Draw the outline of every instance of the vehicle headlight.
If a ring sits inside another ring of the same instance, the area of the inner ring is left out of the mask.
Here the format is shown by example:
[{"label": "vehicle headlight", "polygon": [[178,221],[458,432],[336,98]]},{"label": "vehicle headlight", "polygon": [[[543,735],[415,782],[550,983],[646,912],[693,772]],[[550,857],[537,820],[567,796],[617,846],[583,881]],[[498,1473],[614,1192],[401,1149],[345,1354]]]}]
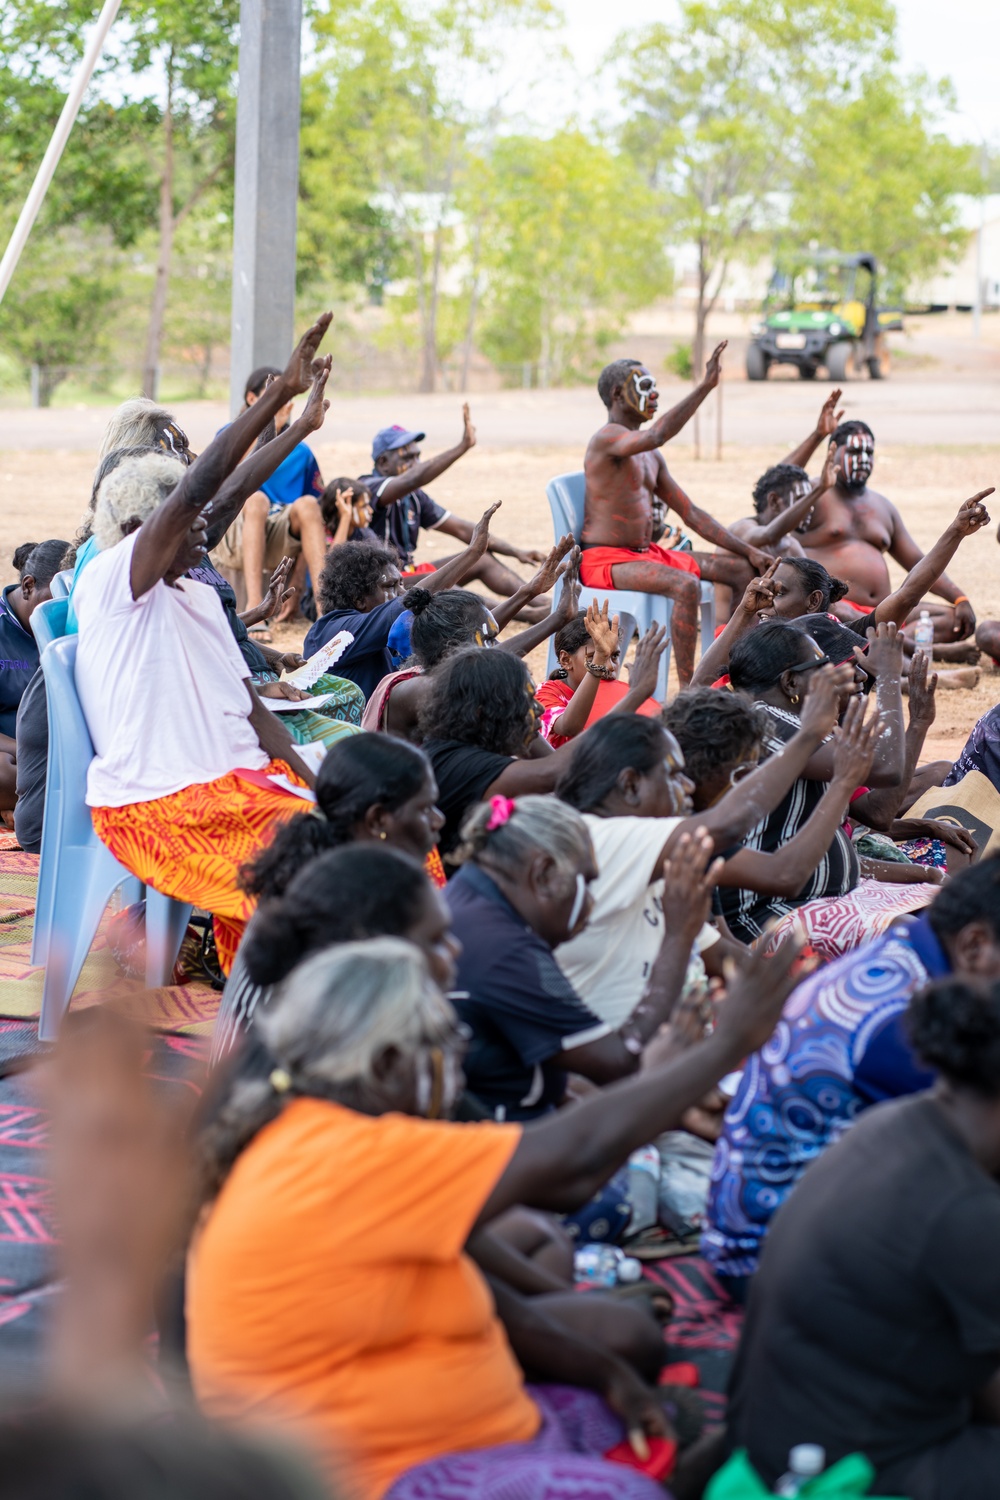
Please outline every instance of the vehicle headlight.
[{"label": "vehicle headlight", "polygon": [[843,332],[842,325],[834,321],[829,327],[830,335],[837,336]]}]

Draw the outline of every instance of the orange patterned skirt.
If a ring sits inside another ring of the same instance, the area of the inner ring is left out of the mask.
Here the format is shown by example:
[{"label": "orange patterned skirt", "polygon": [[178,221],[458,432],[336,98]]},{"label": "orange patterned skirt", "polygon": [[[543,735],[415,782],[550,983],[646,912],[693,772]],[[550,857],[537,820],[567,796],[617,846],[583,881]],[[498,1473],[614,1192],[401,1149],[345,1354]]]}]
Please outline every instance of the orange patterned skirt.
[{"label": "orange patterned skirt", "polygon": [[305,784],[283,761],[274,761],[249,781],[234,771],[210,783],[194,785],[166,797],[120,807],[91,808],[93,826],[100,839],[125,868],[163,894],[211,912],[219,959],[223,972],[228,974],[254,902],[238,886],[238,871],[268,843],[276,824],[308,810],[309,804],[289,792],[262,782],[266,775],[281,774],[300,786]]}]

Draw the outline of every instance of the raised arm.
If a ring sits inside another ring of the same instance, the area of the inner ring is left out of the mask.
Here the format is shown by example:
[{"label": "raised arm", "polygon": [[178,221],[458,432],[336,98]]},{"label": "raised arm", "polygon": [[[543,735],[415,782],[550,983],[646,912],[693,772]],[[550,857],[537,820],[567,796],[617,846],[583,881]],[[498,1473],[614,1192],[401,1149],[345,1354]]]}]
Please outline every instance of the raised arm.
[{"label": "raised arm", "polygon": [[[500,601],[493,609],[493,614],[498,626],[502,630],[513,620],[521,610],[539,596],[548,593],[559,580],[563,579],[563,593],[565,593],[567,579],[572,567],[579,565],[579,550],[572,534],[565,534],[542,560],[542,564],[536,574],[508,598]],[[538,640],[545,639],[552,630],[547,630]],[[494,550],[494,540],[491,536],[490,550]],[[569,563],[563,564],[567,556],[571,559]]]},{"label": "raised arm", "polygon": [[766,550],[772,547],[782,538],[798,527],[808,516],[818,500],[827,490],[833,488],[836,482],[836,449],[832,443],[828,449],[824,467],[819,479],[802,498],[795,502],[765,526],[758,525],[752,529],[747,528],[746,539],[756,546]]},{"label": "raised arm", "polygon": [[[377,508],[384,508],[416,490],[425,486],[441,475],[477,443],[476,431],[471,422],[469,406],[466,402],[463,406],[463,436],[454,447],[412,466],[400,475],[392,476],[373,488],[372,501]],[[376,487],[379,493],[374,493]]]},{"label": "raised arm", "polygon": [[502,503],[498,501],[485,511],[473,529],[470,543],[464,551],[443,564],[433,572],[421,577],[420,586],[431,594],[459,586],[466,579],[489,548],[490,542],[490,521]]},{"label": "raised arm", "polygon": [[709,686],[727,671],[731,653],[738,640],[749,631],[756,627],[759,610],[770,606],[773,600],[772,581],[781,559],[776,559],[762,576],[751,579],[738,606],[733,612],[727,625],[700,659],[691,682],[692,687]]},{"label": "raised arm", "polygon": [[[523,564],[538,564],[544,562],[545,554],[536,549],[524,549],[493,535],[490,541],[490,552],[496,555],[508,556]],[[453,536],[466,542],[470,541],[472,530],[472,523],[461,517],[449,515],[434,528],[438,532]]]},{"label": "raised arm", "polygon": [[[291,399],[309,389],[320,369],[313,369],[316,351],[333,315],[326,312],[307,331],[293,353],[284,372],[262,393],[261,397],[217,435],[181,479],[173,493],[140,527],[131,562],[131,582],[133,598],[140,598],[169,572],[174,558],[191,525],[278,410]],[[329,355],[319,366],[329,371],[331,361]]]},{"label": "raised arm", "polygon": [[636,1148],[677,1125],[684,1113],[736,1065],[766,1042],[796,981],[791,971],[801,949],[795,942],[783,944],[771,960],[755,951],[719,1009],[717,1027],[709,1037],[664,1063],[527,1126],[507,1167],[485,1204],[478,1222],[485,1223],[517,1202],[567,1213],[585,1203]]},{"label": "raised arm", "polygon": [[[975,630],[976,616],[967,596],[961,594],[957,586],[945,573],[941,573],[930,587],[930,592],[954,605],[956,614],[955,637],[961,639],[971,636]],[[906,527],[896,507],[889,504],[893,527],[893,538],[889,548],[890,555],[903,567],[910,571],[916,568],[923,558],[922,552]]]},{"label": "raised arm", "polygon": [[722,886],[751,889],[763,895],[797,896],[830,846],[847,810],[852,795],[868,774],[881,724],[878,712],[872,715],[867,726],[864,722],[866,702],[856,698],[848,707],[842,726],[836,730],[833,763],[834,773],[826,791],[811,816],[797,834],[774,853],[742,848],[725,863],[716,883]]},{"label": "raised arm", "polygon": [[687,396],[644,429],[633,431],[612,423],[592,440],[595,448],[615,458],[626,458],[657,449],[679,433],[717,384],[721,375],[721,357],[728,341],[723,341],[714,350],[707,364],[703,379]]},{"label": "raised arm", "polygon": [[680,517],[683,523],[708,542],[745,558],[758,570],[763,571],[769,566],[773,559],[744,538],[732,532],[691,500],[669,473],[662,455],[658,455],[659,469],[655,488],[657,493]]},{"label": "raised arm", "polygon": [[321,428],[330,402],[324,398],[330,365],[324,365],[315,376],[306,406],[296,421],[288,425],[282,433],[257,446],[223,483],[205,510],[207,526],[207,547],[212,551],[238,516],[247,499],[258,491],[295,447]]},{"label": "raised arm", "polygon": [[842,420],[845,412],[836,410],[837,404],[842,396],[842,390],[838,388],[830,393],[821,408],[816,426],[806,438],[780,462],[805,469],[816,450],[824,440],[829,440]]},{"label": "raised arm", "polygon": [[[931,549],[913,565],[900,587],[877,606],[875,613],[876,622],[894,622],[901,627],[909,613],[929,591],[933,591],[937,582],[945,577],[945,569],[957,551],[962,540],[990,523],[991,518],[982,502],[995,491],[995,487],[989,487],[962,503],[955,518]],[[952,590],[956,587],[946,580]]]},{"label": "raised arm", "polygon": [[908,722],[904,740],[904,764],[898,784],[886,788],[869,790],[851,804],[851,817],[878,831],[888,833],[911,784],[927,733],[935,718],[937,675],[929,670],[929,656],[919,649],[911,658],[909,672],[909,707]]}]

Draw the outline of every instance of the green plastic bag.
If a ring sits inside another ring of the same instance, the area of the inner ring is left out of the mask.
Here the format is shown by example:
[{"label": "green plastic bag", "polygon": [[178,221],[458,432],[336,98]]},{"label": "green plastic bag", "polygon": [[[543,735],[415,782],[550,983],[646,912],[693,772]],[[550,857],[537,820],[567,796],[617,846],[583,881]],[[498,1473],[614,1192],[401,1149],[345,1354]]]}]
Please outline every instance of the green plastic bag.
[{"label": "green plastic bag", "polygon": [[[839,1461],[821,1474],[807,1481],[799,1492],[803,1500],[853,1500],[867,1500],[875,1469],[862,1454],[852,1454]],[[772,1493],[760,1478],[750,1462],[745,1449],[736,1451],[722,1468],[714,1475],[705,1492],[704,1500],[773,1500]],[[889,1496],[878,1500],[890,1500]]]}]

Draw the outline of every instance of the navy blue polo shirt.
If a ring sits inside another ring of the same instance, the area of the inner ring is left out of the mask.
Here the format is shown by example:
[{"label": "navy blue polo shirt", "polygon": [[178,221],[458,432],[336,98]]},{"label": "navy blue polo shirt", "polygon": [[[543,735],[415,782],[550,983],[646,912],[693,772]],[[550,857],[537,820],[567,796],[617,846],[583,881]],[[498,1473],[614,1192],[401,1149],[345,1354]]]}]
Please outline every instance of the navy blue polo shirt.
[{"label": "navy blue polo shirt", "polygon": [[307,632],[302,653],[307,659],[342,630],[349,631],[355,638],[331,670],[339,677],[353,681],[368,699],[384,676],[395,670],[397,664],[388,646],[389,635],[397,619],[408,608],[405,594],[365,613],[348,609],[331,611],[319,617]]},{"label": "navy blue polo shirt", "polygon": [[14,584],[5,588],[0,596],[0,733],[15,738],[17,710],[24,692],[39,666],[39,651],[32,631],[22,626],[13,609],[9,596],[20,585]]},{"label": "navy blue polo shirt", "polygon": [[461,1019],[472,1031],[472,1038],[464,1065],[468,1089],[495,1118],[511,1120],[531,1119],[554,1109],[565,1095],[566,1072],[554,1061],[562,1052],[609,1035],[613,1029],[589,1010],[558,966],[547,943],[528,926],[487,874],[473,864],[466,864],[449,884],[444,895],[452,915],[454,933],[462,944],[455,990],[451,998]]},{"label": "navy blue polo shirt", "polygon": [[370,526],[382,545],[392,544],[404,560],[404,566],[412,566],[421,528],[434,529],[451,514],[420,488],[385,506],[378,506],[378,497],[385,485],[390,482],[390,477],[372,473],[358,481],[368,486],[372,499],[373,513]]}]

